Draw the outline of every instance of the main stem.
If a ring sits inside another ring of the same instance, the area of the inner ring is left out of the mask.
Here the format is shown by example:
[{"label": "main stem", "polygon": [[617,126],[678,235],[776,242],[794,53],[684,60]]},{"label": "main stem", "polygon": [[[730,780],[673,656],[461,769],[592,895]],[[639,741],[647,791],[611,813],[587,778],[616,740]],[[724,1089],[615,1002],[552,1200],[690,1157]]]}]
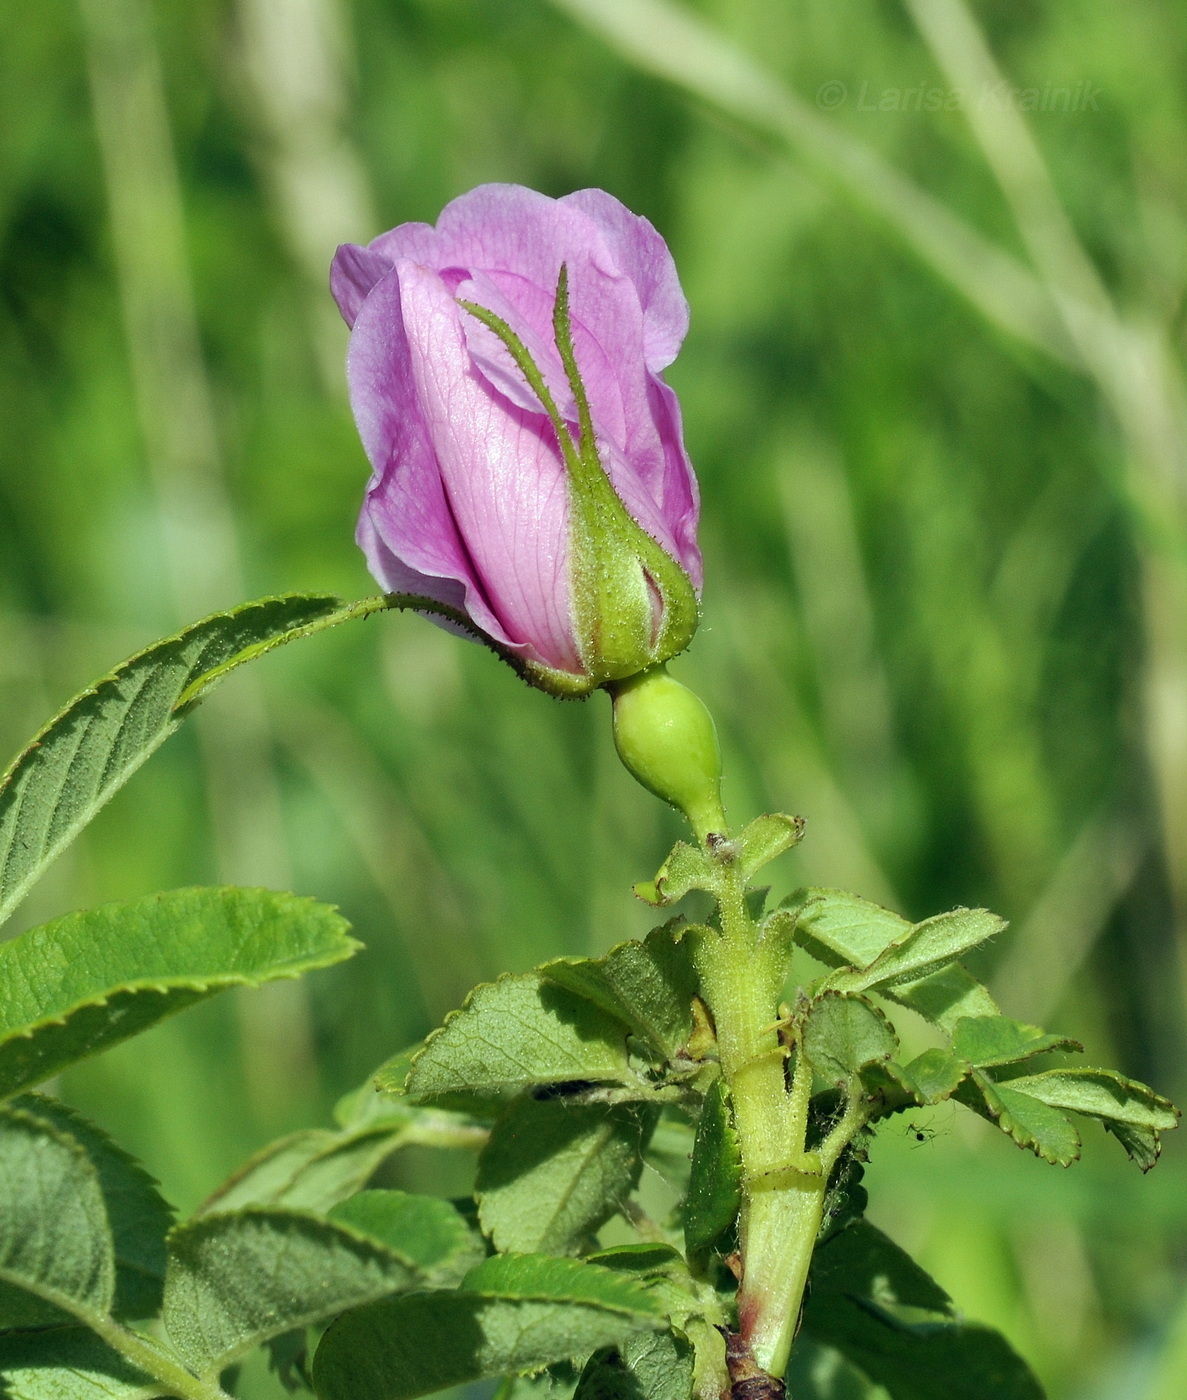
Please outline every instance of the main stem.
[{"label": "main stem", "polygon": [[707,941],[700,957],[702,989],[715,1021],[721,1069],[730,1092],[743,1166],[743,1200],[739,1226],[743,1269],[738,1301],[740,1334],[760,1369],[778,1378],[785,1370],[797,1324],[812,1253],[820,1227],[829,1170],[818,1155],[805,1152],[811,1068],[798,1056],[792,1085],[787,1087],[787,1053],[779,1039],[776,1012],[786,965],[779,949],[765,944],[747,911],[740,877],[735,867],[723,866],[719,898],[721,936]]}]

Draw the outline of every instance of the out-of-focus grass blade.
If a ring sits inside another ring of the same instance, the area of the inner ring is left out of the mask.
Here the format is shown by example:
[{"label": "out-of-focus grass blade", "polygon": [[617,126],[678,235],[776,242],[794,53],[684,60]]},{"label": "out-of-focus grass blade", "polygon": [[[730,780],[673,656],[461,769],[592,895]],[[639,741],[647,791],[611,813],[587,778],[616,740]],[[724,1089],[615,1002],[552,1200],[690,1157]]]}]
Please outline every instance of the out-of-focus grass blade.
[{"label": "out-of-focus grass blade", "polygon": [[608,40],[623,55],[643,69],[677,84],[746,124],[771,133],[790,146],[820,178],[885,218],[927,263],[952,283],[988,320],[1062,360],[1075,362],[1078,358],[1047,292],[1029,270],[888,164],[876,151],[819,117],[802,99],[715,28],[670,0],[552,0],[560,8]]}]

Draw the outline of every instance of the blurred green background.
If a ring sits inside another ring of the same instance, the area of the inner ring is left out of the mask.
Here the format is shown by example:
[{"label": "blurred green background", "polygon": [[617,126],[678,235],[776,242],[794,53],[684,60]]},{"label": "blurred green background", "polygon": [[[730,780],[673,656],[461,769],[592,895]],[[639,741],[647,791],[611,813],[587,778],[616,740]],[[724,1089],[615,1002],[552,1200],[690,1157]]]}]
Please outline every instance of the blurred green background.
[{"label": "blurred green background", "polygon": [[[1187,12],[1169,0],[980,2],[977,30],[951,0],[715,0],[678,7],[652,0],[41,0],[0,10],[0,741],[13,752],[64,699],[123,656],[182,622],[249,596],[288,590],[372,591],[351,533],[367,470],[343,395],[344,330],[324,287],[332,247],[419,218],[482,180],[520,181],[552,194],[598,184],[653,220],[672,245],[692,308],[692,334],[672,371],[704,493],[705,623],[678,671],[711,701],[723,730],[732,812],[802,812],[810,834],[776,882],[843,884],[918,917],[961,903],[990,905],[1013,924],[979,966],[1011,1014],[1083,1037],[1092,1055],[1187,1099],[1187,445],[1180,366],[1187,280]],[[28,900],[12,931],[81,905],[186,883],[229,880],[291,887],[340,904],[367,948],[348,966],[194,1011],[69,1074],[61,1090],[138,1152],[184,1210],[269,1136],[311,1123],[395,1048],[421,1037],[479,979],[560,953],[593,953],[648,927],[629,884],[654,872],[677,825],[616,766],[604,699],[561,705],[526,689],[487,654],[413,617],[387,617],[289,649],[237,678],[126,789]],[[869,1173],[875,1219],[918,1255],[969,1314],[1004,1328],[1059,1400],[1172,1400],[1187,1395],[1187,1147],[1175,1133],[1149,1179],[1090,1132],[1083,1163],[1062,1174],[947,1108],[926,1144],[894,1127],[878,1141]],[[407,1161],[407,1182],[441,1188],[434,1166]]]}]

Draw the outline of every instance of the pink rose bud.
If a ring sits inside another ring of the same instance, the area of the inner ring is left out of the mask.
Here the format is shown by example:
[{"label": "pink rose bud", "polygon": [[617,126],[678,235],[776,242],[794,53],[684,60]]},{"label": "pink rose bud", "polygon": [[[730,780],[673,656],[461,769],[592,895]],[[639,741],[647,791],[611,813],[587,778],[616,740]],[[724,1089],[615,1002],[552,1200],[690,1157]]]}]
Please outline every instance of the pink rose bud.
[{"label": "pink rose bud", "polygon": [[532,683],[559,695],[580,695],[666,660],[687,646],[698,623],[702,565],[696,539],[699,505],[695,476],[684,448],[678,402],[661,377],[687,333],[688,310],[668,248],[653,227],[602,190],[585,190],[554,200],[520,186],[487,184],[449,203],[435,226],[406,223],[368,244],[339,247],[331,273],[331,289],[352,332],[347,371],[355,417],[373,469],[356,534],[372,573],[386,591],[417,595],[464,618]]}]

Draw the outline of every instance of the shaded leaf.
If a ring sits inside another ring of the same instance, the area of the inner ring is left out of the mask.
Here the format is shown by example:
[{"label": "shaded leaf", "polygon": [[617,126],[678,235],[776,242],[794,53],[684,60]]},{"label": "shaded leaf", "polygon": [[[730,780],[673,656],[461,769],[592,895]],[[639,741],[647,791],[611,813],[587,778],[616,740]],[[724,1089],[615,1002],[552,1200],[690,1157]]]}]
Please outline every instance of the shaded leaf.
[{"label": "shaded leaf", "polygon": [[885,948],[873,962],[863,969],[839,969],[822,980],[821,989],[858,992],[921,978],[1005,929],[1005,922],[986,910],[957,909],[913,925],[905,935]]},{"label": "shaded leaf", "polygon": [[7,1400],[146,1400],[161,1394],[161,1382],[141,1371],[87,1328],[57,1328],[46,1331],[27,1333],[10,1333],[0,1336],[0,1391]]},{"label": "shaded leaf", "polygon": [[814,1341],[836,1348],[848,1362],[898,1400],[1043,1400],[1043,1392],[1034,1376],[1001,1335],[987,1328],[959,1320],[945,1292],[895,1244],[866,1221],[858,1221],[837,1233],[816,1250],[803,1319],[803,1332]]},{"label": "shaded leaf", "polygon": [[678,1250],[667,1244],[656,1242],[640,1242],[599,1250],[587,1256],[587,1262],[595,1263],[607,1268],[623,1271],[641,1278],[659,1275],[674,1269],[685,1269],[684,1261]]},{"label": "shaded leaf", "polygon": [[462,1009],[451,1014],[414,1059],[407,1083],[408,1094],[434,1098],[477,1093],[489,1095],[567,1081],[630,1081],[625,1025],[595,1005],[535,973],[504,976],[494,983],[482,984],[471,993]]},{"label": "shaded leaf", "polygon": [[931,1048],[923,1052],[900,1070],[905,1081],[915,1092],[921,1103],[928,1105],[936,1104],[950,1097],[956,1090],[969,1072],[970,1067],[966,1061],[957,1056],[938,1048]]},{"label": "shaded leaf", "polygon": [[0,1111],[0,1281],[7,1285],[0,1293],[0,1327],[44,1325],[60,1321],[68,1313],[86,1322],[109,1315],[115,1294],[116,1271],[113,1244],[98,1171],[79,1143],[44,1119],[9,1105]]},{"label": "shaded leaf", "polygon": [[879,988],[880,995],[910,1008],[950,1033],[961,1018],[1000,1015],[1000,1010],[985,986],[958,963],[952,963],[923,977]]},{"label": "shaded leaf", "polygon": [[290,894],[229,887],[178,890],[64,916],[0,945],[0,1094],[8,1095],[38,1083],[73,1062],[127,1039],[165,1017],[230,986],[256,986],[275,978],[292,977],[343,960],[360,946],[347,935],[348,925],[332,907]]},{"label": "shaded leaf", "polygon": [[670,1331],[638,1333],[617,1350],[603,1350],[594,1354],[583,1369],[576,1392],[577,1400],[688,1400],[692,1388],[694,1360],[693,1348],[687,1339]]},{"label": "shaded leaf", "polygon": [[912,929],[909,921],[877,904],[845,891],[823,888],[801,888],[781,904],[795,919],[795,940],[813,957],[830,967],[866,967],[893,942],[901,939]]},{"label": "shaded leaf", "polygon": [[163,1311],[166,1328],[181,1357],[200,1376],[211,1379],[235,1359],[274,1336],[327,1319],[351,1307],[423,1283],[419,1270],[388,1248],[348,1228],[299,1211],[251,1208],[234,1213],[204,1216],[172,1232]]},{"label": "shaded leaf", "polygon": [[132,1156],[124,1151],[107,1134],[72,1108],[45,1095],[24,1095],[11,1105],[47,1124],[82,1148],[96,1172],[113,1241],[116,1274],[113,1316],[143,1320],[156,1314],[160,1308],[166,1264],[166,1236],[173,1223],[174,1212],[157,1191],[157,1183]]},{"label": "shaded leaf", "polygon": [[591,1002],[624,1023],[662,1060],[674,1059],[692,1031],[691,1001],[699,986],[687,950],[673,936],[669,925],[652,930],[643,942],[624,942],[599,959],[560,959],[544,964],[539,970],[543,976]]},{"label": "shaded leaf", "polygon": [[802,1030],[803,1052],[820,1077],[841,1087],[867,1066],[889,1060],[897,1050],[898,1040],[886,1017],[864,997],[827,992],[812,1003]]},{"label": "shaded leaf", "polygon": [[642,1147],[656,1120],[655,1110],[641,1110],[632,1105],[572,1105],[561,1099],[537,1100],[525,1096],[515,1099],[496,1124],[479,1160],[475,1190],[483,1229],[501,1252],[567,1254],[584,1247],[594,1232],[623,1204],[638,1181],[642,1163]]},{"label": "shaded leaf", "polygon": [[205,619],[135,655],[74,699],[41,731],[0,780],[0,923],[4,922],[42,872],[181,722],[185,708],[197,703],[216,680],[240,663],[315,627],[357,614],[359,607],[325,595],[289,596],[261,600]]},{"label": "shaded leaf", "polygon": [[1010,1063],[1053,1050],[1081,1051],[1084,1047],[1075,1040],[1046,1033],[1039,1028],[1014,1021],[1006,1016],[961,1017],[954,1026],[953,1053],[980,1068]]},{"label": "shaded leaf", "polygon": [[644,1161],[681,1195],[685,1194],[688,1186],[695,1135],[693,1127],[685,1119],[675,1116],[674,1110],[668,1110],[660,1119],[644,1151]]},{"label": "shaded leaf", "polygon": [[321,1400],[405,1400],[484,1377],[529,1370],[588,1355],[599,1348],[624,1345],[635,1332],[663,1327],[663,1318],[657,1304],[642,1287],[610,1270],[579,1261],[541,1256],[495,1256],[472,1271],[459,1292],[418,1293],[390,1299],[350,1312],[329,1326],[315,1357],[313,1371],[316,1390]]},{"label": "shaded leaf", "polygon": [[741,1204],[742,1168],[739,1142],[724,1081],[719,1076],[707,1092],[697,1126],[687,1195],[683,1211],[686,1247],[690,1255],[709,1248],[734,1224]]},{"label": "shaded leaf", "polygon": [[413,1264],[435,1285],[455,1284],[485,1256],[485,1249],[481,1240],[454,1206],[442,1199],[395,1190],[383,1189],[362,1191],[336,1206],[330,1213],[330,1219],[379,1242]]}]

